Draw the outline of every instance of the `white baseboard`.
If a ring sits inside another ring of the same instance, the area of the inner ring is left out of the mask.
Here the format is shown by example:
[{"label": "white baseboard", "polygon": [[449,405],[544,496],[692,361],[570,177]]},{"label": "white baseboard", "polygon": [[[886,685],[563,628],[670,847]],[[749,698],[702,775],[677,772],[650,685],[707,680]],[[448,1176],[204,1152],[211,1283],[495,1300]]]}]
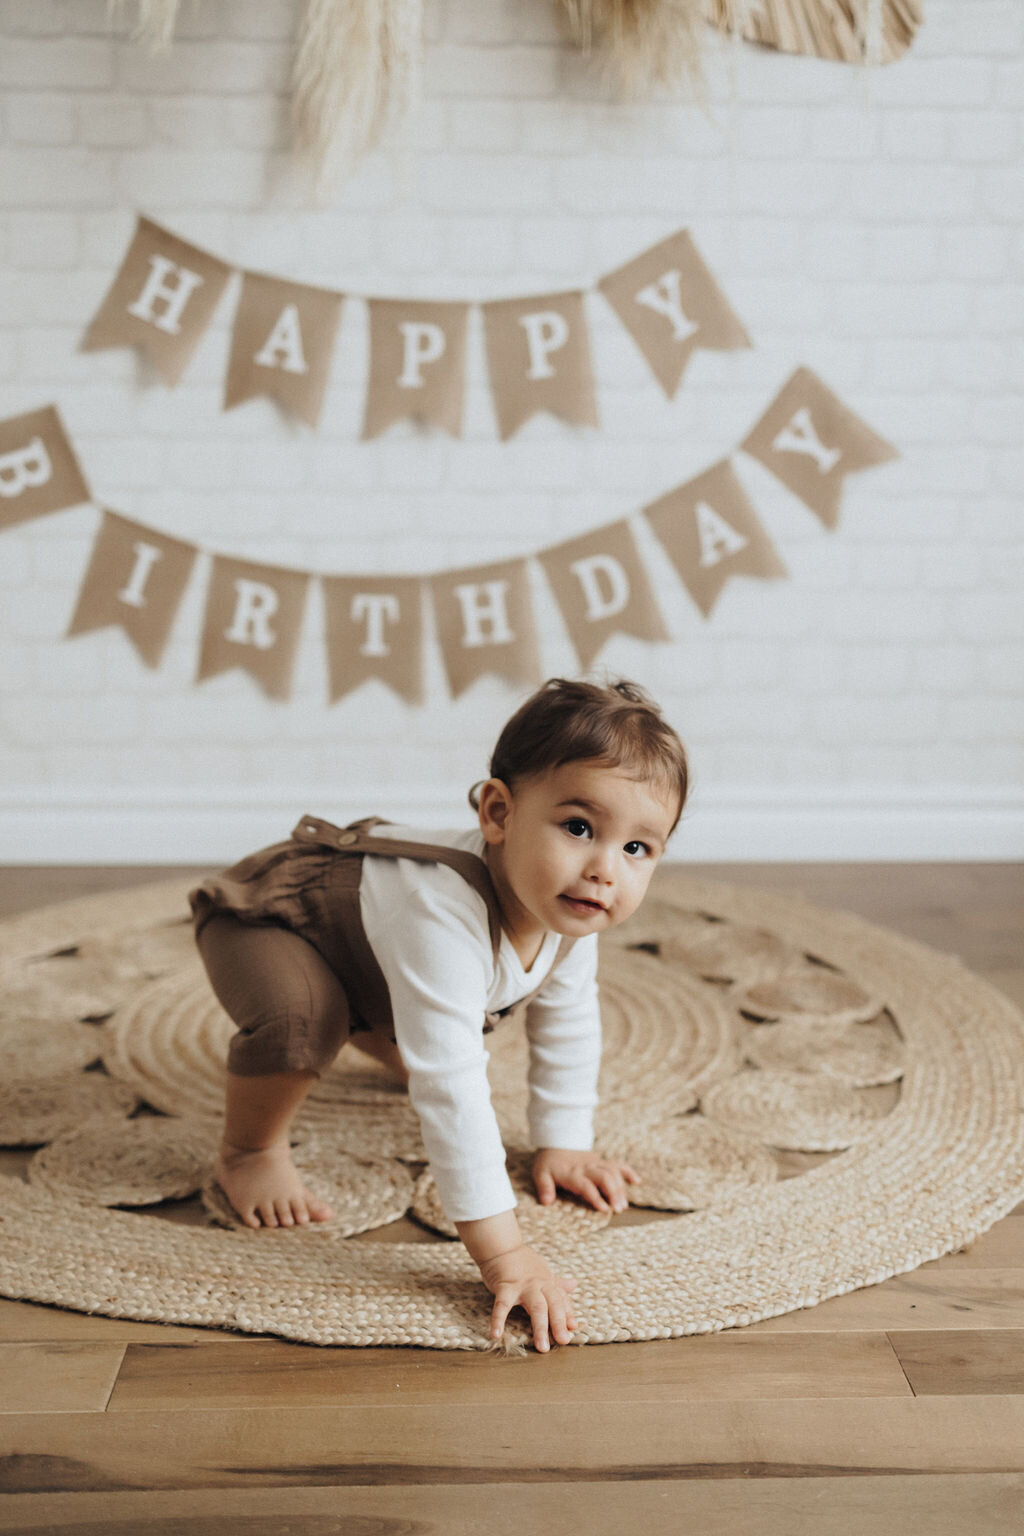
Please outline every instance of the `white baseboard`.
[{"label": "white baseboard", "polygon": [[[240,794],[94,786],[74,791],[23,790],[0,793],[0,865],[187,864],[222,866],[250,851],[286,837],[302,814],[313,813],[341,823],[370,813],[426,829],[470,824],[468,805],[435,792],[388,794],[372,787],[332,806],[321,793],[272,788]],[[668,858],[688,862],[1024,860],[1024,791],[1014,787],[981,791],[962,787],[881,789],[873,787],[856,790],[732,789],[696,793],[671,844]]]}]

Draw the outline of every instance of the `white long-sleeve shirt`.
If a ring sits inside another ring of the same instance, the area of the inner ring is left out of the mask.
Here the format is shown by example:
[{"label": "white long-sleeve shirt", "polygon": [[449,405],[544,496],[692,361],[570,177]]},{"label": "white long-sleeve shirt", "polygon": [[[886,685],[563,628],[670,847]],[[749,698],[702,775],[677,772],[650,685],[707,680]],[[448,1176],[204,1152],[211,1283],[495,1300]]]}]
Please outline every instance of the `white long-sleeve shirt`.
[{"label": "white long-sleeve shirt", "polygon": [[[495,965],[485,902],[460,874],[447,866],[366,855],[359,894],[365,934],[388,985],[398,1048],[409,1075],[409,1091],[442,1205],[451,1221],[482,1219],[516,1207],[516,1197],[506,1170],[505,1151],[491,1102],[483,1027],[485,1012],[506,1009],[531,992],[553,964],[561,936],[549,931],[531,968],[526,970],[504,932]],[[580,938],[529,1007],[528,1030],[530,1051],[528,1123],[534,1146],[591,1149],[602,1043],[597,983],[597,935]],[[374,836],[393,836],[467,850],[482,858],[485,845],[479,829],[423,833],[392,825],[377,825]]]}]

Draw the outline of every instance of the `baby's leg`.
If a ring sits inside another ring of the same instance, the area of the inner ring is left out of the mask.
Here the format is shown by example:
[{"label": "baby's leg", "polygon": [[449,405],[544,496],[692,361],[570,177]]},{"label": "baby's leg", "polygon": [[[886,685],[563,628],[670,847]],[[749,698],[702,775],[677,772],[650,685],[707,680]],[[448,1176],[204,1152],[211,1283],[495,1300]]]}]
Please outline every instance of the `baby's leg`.
[{"label": "baby's leg", "polygon": [[396,1043],[383,1033],[375,1030],[368,1032],[359,1032],[352,1035],[350,1046],[386,1067],[391,1075],[407,1086],[409,1081],[408,1072],[403,1062]]},{"label": "baby's leg", "polygon": [[235,1210],[249,1226],[288,1226],[329,1219],[331,1208],[308,1193],[290,1158],[289,1131],[294,1116],[320,1072],[333,1059],[349,1034],[350,1013],[343,986],[317,950],[299,935],[277,926],[246,924],[228,914],[218,914],[204,926],[197,944],[218,1000],[240,1028],[229,1048],[224,1136],[213,1172]]}]

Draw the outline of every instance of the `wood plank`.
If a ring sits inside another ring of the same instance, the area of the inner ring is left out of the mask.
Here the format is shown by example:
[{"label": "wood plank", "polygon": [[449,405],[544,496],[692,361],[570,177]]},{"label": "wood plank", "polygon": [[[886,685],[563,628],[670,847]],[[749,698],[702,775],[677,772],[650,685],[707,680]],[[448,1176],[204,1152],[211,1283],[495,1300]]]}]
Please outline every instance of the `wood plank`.
[{"label": "wood plank", "polygon": [[792,1313],[751,1325],[745,1332],[824,1332],[836,1335],[844,1331],[870,1328],[915,1330],[1024,1327],[1024,1271],[1020,1267],[992,1269],[965,1267],[954,1277],[936,1261],[902,1275]]},{"label": "wood plank", "polygon": [[0,1414],[104,1411],[123,1357],[123,1346],[109,1343],[72,1342],[0,1343]]},{"label": "wood plank", "polygon": [[447,1404],[441,1407],[359,1405],[279,1410],[271,1398],[262,1408],[236,1411],[9,1415],[4,1421],[4,1453],[0,1461],[0,1493],[162,1489],[384,1486],[461,1483],[561,1483],[767,1477],[804,1477],[921,1472],[1020,1472],[1024,1442],[1024,1396],[812,1400],[578,1405],[568,1414],[560,1404],[532,1408]]},{"label": "wood plank", "polygon": [[[687,865],[687,873],[738,884],[788,892],[823,906],[853,911],[881,926],[887,926],[938,949],[959,955],[967,965],[983,974],[996,967],[1015,967],[1020,965],[1020,937],[1024,924],[1024,865],[1019,862],[926,863],[775,864],[749,863]],[[652,894],[656,894],[658,881],[670,881],[674,872],[672,862],[662,863],[652,881]]]},{"label": "wood plank", "polygon": [[[963,1331],[958,1330],[932,1331],[924,1334],[900,1332],[890,1334],[893,1346],[915,1394],[951,1396],[957,1394],[1024,1394],[1024,1328]],[[1021,1519],[1024,1526],[1024,1512],[1022,1508]]]},{"label": "wood plank", "polygon": [[936,1536],[1006,1536],[1017,1527],[1024,1498],[1024,1474],[1002,1474],[818,1477],[802,1483],[786,1477],[720,1480],[595,1482],[514,1485],[347,1488],[341,1501],[335,1488],[313,1488],[37,1495],[15,1495],[0,1503],[0,1530],[30,1536],[138,1536],[274,1536],[290,1531],[305,1536],[481,1536],[580,1536],[617,1536],[639,1526],[647,1536],[676,1536],[691,1529],[703,1536],[733,1536],[749,1530],[759,1536],[873,1536],[904,1524]]},{"label": "wood plank", "polygon": [[97,866],[10,865],[0,867],[0,918],[14,915],[59,902],[111,890],[119,890],[182,876],[183,881],[209,873],[212,866],[123,865]]},{"label": "wood plank", "polygon": [[752,1399],[892,1397],[910,1394],[902,1369],[883,1332],[793,1336],[739,1332],[636,1344],[624,1358],[617,1347],[567,1347],[546,1358],[533,1352],[519,1359],[480,1355],[468,1351],[332,1350],[274,1341],[239,1344],[161,1345],[129,1344],[110,1404],[110,1412],[138,1412],[179,1407],[189,1411],[257,1407],[271,1400],[278,1409],[333,1404],[552,1404],[642,1403]]},{"label": "wood plank", "polygon": [[997,1223],[966,1248],[935,1261],[933,1266],[937,1272],[959,1275],[965,1268],[995,1269],[1019,1267],[1024,1273],[1024,1221],[1018,1216],[1008,1216]]},{"label": "wood plank", "polygon": [[0,1342],[88,1341],[101,1342],[198,1342],[216,1339],[222,1343],[249,1341],[261,1336],[226,1330],[216,1330],[182,1325],[137,1322],[69,1311],[47,1304],[0,1299]]}]

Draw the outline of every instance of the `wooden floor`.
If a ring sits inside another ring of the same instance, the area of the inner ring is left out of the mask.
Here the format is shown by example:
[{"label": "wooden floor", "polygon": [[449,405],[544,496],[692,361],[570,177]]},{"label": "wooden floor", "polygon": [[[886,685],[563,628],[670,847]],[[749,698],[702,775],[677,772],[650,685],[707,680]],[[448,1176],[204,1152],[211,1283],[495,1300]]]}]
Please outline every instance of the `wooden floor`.
[{"label": "wooden floor", "polygon": [[[641,1528],[646,1536],[882,1536],[910,1522],[929,1536],[1020,1536],[1024,1531],[1024,1204],[970,1248],[874,1287],[744,1329],[683,1340],[573,1348],[508,1360],[459,1352],[401,1349],[317,1349],[271,1339],[111,1320],[0,1299],[0,1531],[235,1536],[328,1536],[533,1536],[617,1536]],[[802,894],[823,905],[846,908],[958,956],[1024,1007],[1024,866],[977,865],[701,866],[695,873]],[[174,875],[159,869],[0,869],[0,916],[68,897]],[[397,1222],[376,1240],[410,1237]]]}]

